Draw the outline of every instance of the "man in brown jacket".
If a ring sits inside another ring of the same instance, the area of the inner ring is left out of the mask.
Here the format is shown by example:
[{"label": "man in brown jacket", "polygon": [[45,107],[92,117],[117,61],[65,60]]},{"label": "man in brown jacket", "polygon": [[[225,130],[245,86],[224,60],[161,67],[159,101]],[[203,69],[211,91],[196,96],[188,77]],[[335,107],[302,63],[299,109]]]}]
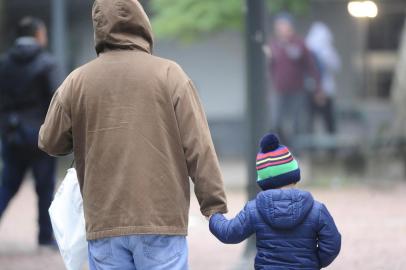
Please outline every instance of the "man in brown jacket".
[{"label": "man in brown jacket", "polygon": [[56,92],[39,135],[39,147],[51,155],[58,156],[74,153],[80,186],[83,197],[91,269],[187,269],[187,248],[185,236],[187,234],[190,193],[189,176],[192,180],[202,213],[206,217],[218,212],[223,213],[227,211],[223,182],[205,115],[192,82],[176,63],[151,55],[153,40],[149,19],[137,0],[95,0],[92,14],[95,33],[96,59],[72,72]]}]

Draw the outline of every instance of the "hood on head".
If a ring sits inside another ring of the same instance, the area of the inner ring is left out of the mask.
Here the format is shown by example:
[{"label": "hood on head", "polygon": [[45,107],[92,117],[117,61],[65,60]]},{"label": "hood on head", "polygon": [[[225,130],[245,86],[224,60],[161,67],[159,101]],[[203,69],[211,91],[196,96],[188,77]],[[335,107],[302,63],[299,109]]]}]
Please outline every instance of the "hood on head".
[{"label": "hood on head", "polygon": [[281,229],[292,229],[301,223],[309,213],[313,206],[314,200],[311,194],[308,192],[295,189],[278,189],[276,190],[269,190],[259,193],[256,200],[257,209],[264,220],[267,224],[274,228]]},{"label": "hood on head", "polygon": [[153,43],[152,29],[149,19],[138,0],[95,0],[92,11],[92,15],[95,40],[95,48],[98,55],[105,50],[118,49],[140,49],[149,53],[152,53]]},{"label": "hood on head", "polygon": [[317,50],[326,46],[330,46],[334,42],[334,38],[332,33],[328,26],[325,23],[321,22],[316,22],[312,24],[312,25],[306,38],[306,45],[311,49]]},{"label": "hood on head", "polygon": [[10,54],[11,58],[15,60],[17,62],[24,63],[29,62],[34,58],[42,51],[42,47],[38,44],[34,38],[30,37],[21,37],[16,40],[15,44],[11,49]]}]

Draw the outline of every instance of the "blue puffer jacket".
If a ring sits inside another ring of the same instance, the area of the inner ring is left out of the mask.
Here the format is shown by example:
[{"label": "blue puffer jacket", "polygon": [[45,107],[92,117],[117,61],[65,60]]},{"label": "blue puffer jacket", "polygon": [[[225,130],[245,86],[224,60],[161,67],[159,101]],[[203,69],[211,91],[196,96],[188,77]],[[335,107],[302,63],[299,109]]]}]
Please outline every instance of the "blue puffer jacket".
[{"label": "blue puffer jacket", "polygon": [[210,220],[210,231],[223,243],[231,244],[238,243],[256,233],[257,254],[255,260],[255,270],[269,270],[295,269],[314,270],[328,266],[340,252],[341,242],[341,236],[336,227],[333,219],[324,205],[314,200],[309,192],[293,189],[281,189],[279,190],[270,190],[259,193],[256,199],[247,203],[244,209],[232,220],[228,220],[221,214],[214,214]]}]

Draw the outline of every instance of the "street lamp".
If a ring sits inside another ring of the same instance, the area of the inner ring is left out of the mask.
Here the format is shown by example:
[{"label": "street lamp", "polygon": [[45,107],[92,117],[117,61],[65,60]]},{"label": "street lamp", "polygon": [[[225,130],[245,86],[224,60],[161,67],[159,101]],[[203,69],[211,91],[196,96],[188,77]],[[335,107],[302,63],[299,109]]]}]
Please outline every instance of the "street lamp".
[{"label": "street lamp", "polygon": [[[378,14],[378,8],[375,2],[369,0],[365,1],[350,1],[347,6],[348,11],[350,15],[356,18],[362,18],[370,19],[375,18]],[[362,60],[363,84],[364,92],[368,87],[368,67],[367,46],[367,42],[368,28],[369,20],[363,20],[359,22],[362,29],[363,34],[362,36],[363,52],[361,52],[362,56]]]},{"label": "street lamp", "polygon": [[347,8],[349,13],[354,17],[361,18],[375,18],[378,14],[378,8],[375,2],[371,1],[350,1],[348,4]]}]

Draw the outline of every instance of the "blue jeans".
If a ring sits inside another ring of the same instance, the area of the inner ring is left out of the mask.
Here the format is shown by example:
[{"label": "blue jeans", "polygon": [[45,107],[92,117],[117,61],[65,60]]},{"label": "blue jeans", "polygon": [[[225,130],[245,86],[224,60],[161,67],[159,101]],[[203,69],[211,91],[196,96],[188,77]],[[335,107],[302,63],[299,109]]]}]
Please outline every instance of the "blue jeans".
[{"label": "blue jeans", "polygon": [[188,250],[186,236],[143,235],[133,235],[131,236],[113,237],[89,241],[89,262],[90,270],[188,270]]},{"label": "blue jeans", "polygon": [[280,136],[282,141],[284,141],[286,145],[294,144],[297,135],[303,135],[307,133],[308,125],[309,122],[308,117],[309,112],[308,107],[308,93],[304,90],[298,90],[298,92],[292,93],[273,93],[271,101],[270,100],[271,105],[272,127],[271,126],[272,132],[276,132]]}]

